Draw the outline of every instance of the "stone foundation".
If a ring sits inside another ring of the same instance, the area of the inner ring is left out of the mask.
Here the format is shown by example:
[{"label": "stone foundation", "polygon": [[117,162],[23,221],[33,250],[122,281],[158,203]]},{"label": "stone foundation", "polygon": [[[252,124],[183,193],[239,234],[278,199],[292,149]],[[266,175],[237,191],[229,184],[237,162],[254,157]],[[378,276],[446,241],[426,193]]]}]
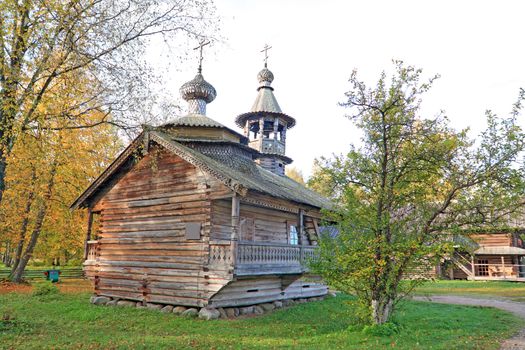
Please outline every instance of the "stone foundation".
[{"label": "stone foundation", "polygon": [[307,298],[289,299],[240,307],[212,308],[210,307],[196,308],[181,306],[177,306],[162,304],[138,302],[116,298],[112,298],[103,296],[92,296],[90,302],[95,305],[101,305],[117,307],[134,307],[142,309],[146,308],[159,311],[165,313],[171,313],[186,317],[198,317],[205,320],[222,319],[230,319],[238,317],[260,315],[270,312],[276,309],[284,308],[303,303],[323,300],[325,296]]}]

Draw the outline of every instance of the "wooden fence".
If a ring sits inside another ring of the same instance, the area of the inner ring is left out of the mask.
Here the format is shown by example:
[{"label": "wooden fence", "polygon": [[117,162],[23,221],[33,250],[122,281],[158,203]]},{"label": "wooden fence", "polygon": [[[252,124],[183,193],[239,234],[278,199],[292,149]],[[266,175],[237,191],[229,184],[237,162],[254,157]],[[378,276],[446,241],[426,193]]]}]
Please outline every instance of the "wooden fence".
[{"label": "wooden fence", "polygon": [[[84,274],[81,267],[76,267],[72,268],[57,268],[60,272],[60,279],[64,279],[83,278]],[[50,269],[29,269],[24,272],[23,277],[25,279],[44,279],[47,277],[43,274]],[[5,279],[9,276],[10,270],[8,269],[0,269],[0,280]]]}]

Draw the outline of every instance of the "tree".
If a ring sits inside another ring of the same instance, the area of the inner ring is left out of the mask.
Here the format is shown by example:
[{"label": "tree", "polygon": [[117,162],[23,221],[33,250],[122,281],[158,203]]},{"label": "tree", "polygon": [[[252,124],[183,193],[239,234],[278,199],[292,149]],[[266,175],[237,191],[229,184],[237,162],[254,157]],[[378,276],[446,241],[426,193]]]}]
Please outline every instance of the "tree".
[{"label": "tree", "polygon": [[432,266],[452,248],[448,235],[478,225],[491,225],[523,205],[523,170],[514,163],[524,147],[524,135],[516,123],[524,91],[509,118],[501,120],[487,111],[488,128],[482,135],[479,147],[467,137],[467,130],[456,131],[449,127],[447,119],[441,115],[429,120],[419,117],[421,96],[429,90],[436,76],[421,84],[421,70],[395,62],[395,73],[389,83],[384,72],[374,88],[367,88],[354,71],[350,79],[352,89],[345,94],[347,99],[342,105],[353,112],[348,116],[364,134],[361,148],[353,147],[346,156],[320,160],[311,184],[325,190],[331,188],[332,199],[341,205],[327,217],[338,222],[339,233],[335,237],[326,235],[321,240],[320,258],[311,265],[328,283],[339,289],[356,295],[366,321],[381,325],[388,321],[398,301],[423,280],[419,272]]},{"label": "tree", "polygon": [[[95,127],[68,129],[66,121],[60,118],[47,118],[60,112],[65,104],[83,97],[84,92],[78,92],[74,87],[82,84],[84,76],[78,72],[73,75],[64,75],[57,79],[34,112],[37,117],[31,128],[20,134],[7,160],[10,170],[6,177],[7,188],[0,212],[3,218],[0,228],[3,232],[7,232],[15,249],[10,279],[19,282],[28,263],[38,251],[36,244],[44,239],[40,251],[40,257],[46,258],[60,250],[68,248],[67,255],[80,257],[82,253],[82,225],[85,221],[80,213],[70,213],[69,205],[74,198],[109,162],[120,146],[115,127],[109,124],[101,124]],[[83,116],[84,121],[94,123],[102,117],[98,111],[90,111]]]},{"label": "tree", "polygon": [[[0,3],[0,204],[4,193],[7,160],[21,133],[37,127],[38,119],[60,119],[59,127],[63,129],[77,129],[109,123],[125,128],[137,127],[142,121],[133,116],[143,116],[151,113],[137,113],[152,100],[148,93],[151,81],[156,78],[144,63],[143,56],[151,37],[162,35],[166,39],[180,35],[198,37],[214,29],[213,7],[208,0],[65,0],[53,1],[5,0]],[[56,84],[64,83],[66,75],[72,80],[78,73],[85,78],[80,84],[70,84],[70,92],[76,97],[62,102],[60,110],[48,115],[36,113],[40,105]],[[85,117],[92,112],[98,112],[99,120],[94,120]]]},{"label": "tree", "polygon": [[305,183],[302,171],[300,170],[295,167],[287,167],[285,172],[288,177],[299,183],[303,185],[305,185]]},{"label": "tree", "polygon": [[12,246],[16,246],[10,279],[15,282],[21,281],[23,273],[29,261],[36,257],[45,261],[60,256],[81,260],[83,253],[83,237],[85,232],[86,214],[79,211],[71,212],[68,207],[79,191],[95,178],[109,163],[119,148],[120,144],[113,126],[101,126],[95,129],[63,130],[42,130],[31,135],[25,135],[19,140],[10,157],[9,173],[7,179],[8,188],[5,193],[1,214],[5,220],[1,223],[0,229],[11,237]]}]

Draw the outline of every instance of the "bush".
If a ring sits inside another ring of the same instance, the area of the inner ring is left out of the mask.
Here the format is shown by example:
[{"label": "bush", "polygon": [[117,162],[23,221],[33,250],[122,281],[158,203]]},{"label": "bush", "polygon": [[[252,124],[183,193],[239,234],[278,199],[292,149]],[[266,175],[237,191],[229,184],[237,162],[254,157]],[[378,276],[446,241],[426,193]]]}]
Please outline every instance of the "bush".
[{"label": "bush", "polygon": [[388,322],[383,324],[379,325],[378,324],[368,325],[365,326],[362,331],[364,334],[378,336],[391,336],[400,332],[400,328],[397,324],[390,322]]},{"label": "bush", "polygon": [[55,296],[59,294],[60,293],[58,287],[50,282],[44,282],[42,283],[36,284],[32,293],[33,296],[42,297],[51,296]]}]

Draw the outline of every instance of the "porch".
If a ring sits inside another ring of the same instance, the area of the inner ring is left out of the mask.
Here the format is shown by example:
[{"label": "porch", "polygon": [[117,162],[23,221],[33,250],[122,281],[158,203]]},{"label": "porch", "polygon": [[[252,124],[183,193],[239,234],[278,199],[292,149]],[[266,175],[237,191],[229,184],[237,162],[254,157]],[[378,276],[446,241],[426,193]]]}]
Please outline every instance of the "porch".
[{"label": "porch", "polygon": [[[456,268],[466,275],[466,280],[503,281],[514,281],[525,282],[525,265],[522,260],[525,249],[514,247],[492,247],[488,248],[480,248],[468,257],[462,254],[457,253],[450,259]],[[453,278],[456,278],[457,274],[453,273]]]},{"label": "porch", "polygon": [[285,274],[301,274],[308,271],[307,261],[315,256],[317,246],[294,245],[265,242],[240,241],[239,242],[217,243],[218,242],[210,243],[209,265],[215,268],[225,265],[233,266],[235,276],[243,276]]}]

